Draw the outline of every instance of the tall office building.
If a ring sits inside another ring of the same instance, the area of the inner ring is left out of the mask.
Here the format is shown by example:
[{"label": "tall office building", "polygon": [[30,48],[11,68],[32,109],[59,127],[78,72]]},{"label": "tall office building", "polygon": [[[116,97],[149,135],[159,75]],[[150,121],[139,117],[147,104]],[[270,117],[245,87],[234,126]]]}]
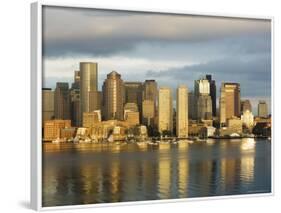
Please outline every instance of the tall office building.
[{"label": "tall office building", "polygon": [[258,106],[258,116],[261,117],[268,117],[268,110],[267,103],[264,101],[259,101]]},{"label": "tall office building", "polygon": [[156,127],[157,121],[157,114],[158,94],[158,89],[157,82],[154,80],[145,80],[144,84],[143,82],[142,93],[142,123],[146,125]]},{"label": "tall office building", "polygon": [[221,102],[222,106],[220,106],[220,117],[223,118],[221,123],[225,123],[226,120],[234,116],[239,117],[240,115],[240,84],[238,83],[222,83],[221,87],[221,91],[220,104]]},{"label": "tall office building", "polygon": [[71,125],[76,127],[81,126],[81,123],[80,123],[82,119],[81,120],[80,103],[80,71],[74,71],[74,81],[71,86],[70,93],[70,111]]},{"label": "tall office building", "polygon": [[206,79],[209,81],[210,89],[210,93],[212,104],[212,115],[215,116],[216,116],[216,87],[215,80],[212,79],[212,75],[206,75]]},{"label": "tall office building", "polygon": [[245,113],[248,109],[251,113],[252,112],[252,108],[250,100],[241,100],[241,107],[240,111],[242,115],[244,111]]},{"label": "tall office building", "polygon": [[107,75],[107,79],[104,81],[103,86],[103,99],[102,97],[103,105],[103,116],[105,120],[117,119],[118,120],[123,120],[123,116],[124,96],[124,84],[120,74],[115,71],[113,71]]},{"label": "tall office building", "polygon": [[210,84],[208,80],[203,78],[202,79],[196,80],[194,82],[194,92],[195,96],[206,95],[210,95]]},{"label": "tall office building", "polygon": [[210,94],[210,85],[209,80],[202,78],[204,79],[195,80],[194,85],[194,101],[195,115],[196,119],[201,120],[208,120],[212,119],[213,112],[212,109],[212,100]]},{"label": "tall office building", "polygon": [[143,100],[151,100],[155,102],[156,104],[157,100],[158,94],[157,82],[154,80],[145,80],[144,84],[143,85]]},{"label": "tall office building", "polygon": [[[83,118],[83,113],[85,112],[89,112],[91,111],[90,102],[90,92],[97,91],[98,89],[98,65],[97,63],[87,62],[81,62],[80,65],[80,73],[79,71],[80,77],[80,108],[81,118]],[[97,102],[97,100],[93,100],[93,102]]]},{"label": "tall office building", "polygon": [[50,120],[54,119],[54,91],[53,91],[49,88],[43,88],[42,91],[42,121],[44,124],[44,121]]},{"label": "tall office building", "polygon": [[71,88],[74,89],[80,89],[80,71],[74,71],[74,82],[72,84]]},{"label": "tall office building", "polygon": [[219,116],[220,120],[219,118],[221,124],[226,124],[226,111],[225,96],[225,91],[223,87],[221,87],[220,92],[219,107]]},{"label": "tall office building", "polygon": [[161,87],[159,88],[158,101],[158,131],[161,133],[165,132],[163,131],[168,131],[172,133],[173,129],[173,114],[172,95],[172,91],[170,88],[166,87]]},{"label": "tall office building", "polygon": [[207,95],[199,95],[201,96],[197,97],[197,119],[200,120],[211,120],[212,118],[212,101],[211,96]]},{"label": "tall office building", "polygon": [[150,100],[143,100],[142,105],[142,124],[149,126],[154,126],[156,125],[155,114],[155,105],[154,101]]},{"label": "tall office building", "polygon": [[195,106],[195,100],[193,91],[190,91],[188,94],[188,115],[189,119],[196,119],[195,113],[195,109],[194,104]]},{"label": "tall office building", "polygon": [[91,112],[97,110],[101,110],[102,106],[102,92],[100,91],[90,91],[89,94],[89,112]]},{"label": "tall office building", "polygon": [[69,87],[68,83],[62,82],[58,82],[56,85],[56,87],[54,97],[54,108],[55,118],[58,119],[63,119],[65,120],[70,119],[70,96]]},{"label": "tall office building", "polygon": [[176,129],[177,137],[184,138],[188,137],[188,91],[187,87],[182,85],[177,88],[177,101],[176,120]]},{"label": "tall office building", "polygon": [[140,120],[139,119],[139,114],[138,107],[136,103],[126,103],[124,107],[124,120],[128,122],[129,124],[129,125],[133,126],[138,125]]},{"label": "tall office building", "polygon": [[81,122],[80,124],[81,119],[80,116],[81,116],[80,109],[80,90],[72,87],[70,91],[70,106],[71,122],[72,126],[79,127],[77,126],[81,126]]},{"label": "tall office building", "polygon": [[126,82],[124,83],[125,93],[125,103],[136,103],[138,107],[138,111],[141,112],[142,110],[142,83],[140,82]]}]

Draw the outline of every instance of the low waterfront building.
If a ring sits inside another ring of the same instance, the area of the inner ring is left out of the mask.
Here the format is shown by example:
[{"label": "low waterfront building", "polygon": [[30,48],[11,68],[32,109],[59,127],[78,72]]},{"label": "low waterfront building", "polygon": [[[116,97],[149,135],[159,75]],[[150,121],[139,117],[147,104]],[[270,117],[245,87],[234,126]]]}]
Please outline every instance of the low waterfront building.
[{"label": "low waterfront building", "polygon": [[240,118],[236,117],[232,117],[228,119],[227,119],[225,127],[221,127],[218,131],[218,135],[223,137],[228,136],[230,137],[235,136],[241,136],[242,134],[242,120]]},{"label": "low waterfront building", "polygon": [[88,128],[93,126],[96,123],[101,122],[101,114],[100,110],[95,110],[97,111],[89,112],[84,112],[83,115],[83,127],[84,127]]},{"label": "low waterfront building", "polygon": [[76,133],[76,128],[72,127],[65,127],[67,128],[62,128],[60,132],[60,138],[67,139],[73,139],[75,137]]},{"label": "low waterfront building", "polygon": [[80,137],[84,137],[89,135],[89,129],[84,127],[79,127],[77,130],[76,134],[76,138],[77,136]]},{"label": "low waterfront building", "polygon": [[125,109],[124,115],[124,119],[130,126],[134,126],[139,124],[140,123],[139,120],[139,112],[130,111],[126,111]]},{"label": "low waterfront building", "polygon": [[204,126],[206,127],[202,127],[199,131],[199,136],[205,138],[211,137],[215,135],[216,129],[215,127],[211,126]]},{"label": "low waterfront building", "polygon": [[199,121],[195,120],[189,120],[188,133],[191,136],[197,136],[199,135],[200,131],[203,127],[207,127],[205,126],[207,125]]},{"label": "low waterfront building", "polygon": [[229,131],[233,133],[242,134],[242,121],[241,119],[236,117],[231,117],[233,118],[227,119],[227,127]]},{"label": "low waterfront building", "polygon": [[49,120],[44,122],[44,128],[43,132],[44,134],[43,136],[44,140],[49,141],[59,138],[60,138],[61,129],[66,128],[70,128],[71,126],[71,120]]}]

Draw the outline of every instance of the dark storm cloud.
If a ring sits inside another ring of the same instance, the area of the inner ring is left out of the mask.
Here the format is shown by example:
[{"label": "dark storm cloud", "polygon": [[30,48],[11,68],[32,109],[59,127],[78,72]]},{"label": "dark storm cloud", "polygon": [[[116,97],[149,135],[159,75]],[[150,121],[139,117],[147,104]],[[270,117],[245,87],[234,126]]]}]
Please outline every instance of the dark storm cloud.
[{"label": "dark storm cloud", "polygon": [[156,44],[160,46],[171,46],[178,43],[182,44],[191,43],[209,42],[214,40],[218,41],[222,39],[231,39],[237,36],[246,38],[260,36],[265,37],[270,35],[270,22],[266,20],[256,20],[197,16],[169,15],[146,13],[136,13],[120,11],[110,11],[86,9],[47,7],[43,11],[43,55],[49,57],[55,57],[72,55],[89,55],[96,56],[111,55],[133,50],[139,45],[145,43]]},{"label": "dark storm cloud", "polygon": [[190,89],[193,89],[194,80],[202,77],[207,74],[211,74],[217,83],[217,89],[219,89],[221,82],[237,82],[241,84],[241,91],[242,95],[247,96],[270,96],[271,86],[271,64],[270,55],[262,55],[254,57],[246,58],[241,57],[231,58],[227,58],[216,61],[210,61],[210,62],[184,66],[183,67],[157,71],[147,71],[146,76],[148,78],[152,78],[159,79],[160,82],[165,82],[169,84],[175,89],[179,84],[183,83],[188,84]]},{"label": "dark storm cloud", "polygon": [[[54,7],[45,7],[43,11],[43,56],[51,65],[45,70],[46,76],[44,85],[54,87],[56,81],[63,81],[72,82],[71,74],[58,64],[65,59],[70,59],[65,66],[70,68],[84,58],[90,58],[99,63],[105,58],[110,60],[115,57],[120,58],[113,66],[104,66],[115,69],[115,66],[119,68],[124,80],[143,81],[148,78],[153,78],[157,80],[159,86],[169,86],[175,89],[180,84],[187,84],[189,88],[193,90],[194,80],[208,73],[212,74],[217,83],[217,89],[218,95],[221,82],[237,82],[241,84],[241,95],[249,97],[271,97],[271,20],[244,19],[200,16],[191,16],[148,13],[135,13],[124,11],[117,11]],[[99,69],[99,88],[108,70]],[[127,66],[128,61],[134,61],[142,60],[146,63]],[[64,77],[59,75],[64,71]],[[126,74],[122,75],[122,69]],[[137,73],[132,71],[137,69]],[[103,61],[103,63],[111,63]]]}]

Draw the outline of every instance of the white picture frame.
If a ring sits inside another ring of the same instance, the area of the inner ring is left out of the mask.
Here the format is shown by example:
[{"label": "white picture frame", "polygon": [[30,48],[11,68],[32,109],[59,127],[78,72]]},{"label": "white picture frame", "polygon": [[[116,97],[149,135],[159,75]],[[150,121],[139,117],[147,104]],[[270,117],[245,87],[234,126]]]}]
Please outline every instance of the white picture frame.
[{"label": "white picture frame", "polygon": [[266,19],[271,21],[271,98],[272,126],[274,127],[274,95],[273,87],[274,71],[274,17],[262,16],[256,17],[244,15],[227,14],[219,13],[209,14],[211,13],[195,13],[190,11],[178,10],[164,10],[143,8],[105,7],[101,5],[91,5],[75,4],[71,3],[67,4],[62,4],[58,2],[39,1],[31,4],[31,83],[31,152],[31,207],[35,210],[49,210],[66,209],[83,208],[108,206],[135,205],[169,202],[181,202],[211,199],[224,199],[250,197],[270,196],[274,195],[274,137],[274,129],[272,127],[272,142],[271,148],[272,152],[271,157],[271,193],[259,194],[233,195],[226,196],[204,197],[192,198],[170,199],[145,201],[129,202],[112,203],[90,204],[66,206],[43,207],[42,204],[42,130],[41,126],[42,120],[42,102],[41,104],[42,96],[41,92],[42,86],[42,10],[43,6],[74,7],[113,10],[121,10],[141,12],[150,12],[176,14],[195,15],[212,16],[236,18]]}]

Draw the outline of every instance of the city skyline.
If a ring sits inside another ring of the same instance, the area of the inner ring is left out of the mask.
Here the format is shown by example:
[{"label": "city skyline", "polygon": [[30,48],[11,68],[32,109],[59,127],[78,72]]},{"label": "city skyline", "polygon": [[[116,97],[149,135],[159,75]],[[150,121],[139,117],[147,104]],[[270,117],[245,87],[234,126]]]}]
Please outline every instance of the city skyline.
[{"label": "city skyline", "polygon": [[[89,9],[50,7],[45,7],[43,13],[44,26],[43,35],[43,66],[44,70],[43,87],[55,88],[55,82],[72,82],[73,76],[73,71],[79,69],[78,61],[99,61],[99,76],[98,81],[103,82],[109,72],[115,70],[122,75],[124,81],[142,81],[146,79],[156,79],[159,85],[172,87],[173,91],[173,97],[175,97],[175,90],[178,85],[184,84],[188,86],[189,91],[193,90],[193,81],[204,74],[210,74],[215,78],[217,86],[217,102],[218,100],[221,81],[230,82],[239,82],[241,87],[241,98],[250,100],[256,113],[258,100],[266,100],[271,110],[271,47],[271,38],[270,21],[262,20],[215,17],[144,13],[135,13],[124,11],[109,11]],[[74,23],[70,26],[64,26],[65,21],[74,20],[83,20],[82,24],[78,25]],[[157,33],[152,29],[157,26]],[[100,83],[97,89],[101,89]],[[148,19],[153,21],[147,23]],[[91,27],[93,22],[95,27]]]}]

